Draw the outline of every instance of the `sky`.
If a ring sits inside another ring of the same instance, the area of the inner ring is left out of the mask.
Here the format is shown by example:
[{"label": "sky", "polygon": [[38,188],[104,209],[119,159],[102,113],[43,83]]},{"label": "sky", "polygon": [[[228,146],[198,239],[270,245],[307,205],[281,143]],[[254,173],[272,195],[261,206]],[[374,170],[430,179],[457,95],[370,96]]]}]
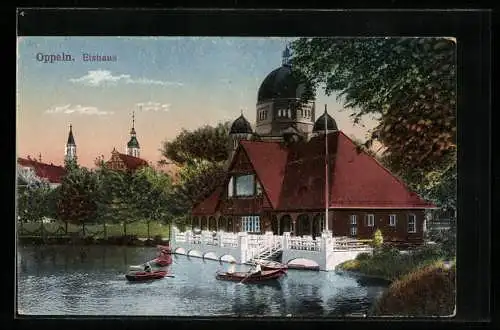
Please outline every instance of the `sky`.
[{"label": "sky", "polygon": [[[132,111],[135,111],[135,128],[140,146],[141,158],[154,163],[162,158],[160,150],[163,141],[174,139],[182,129],[193,130],[206,124],[211,125],[236,119],[242,112],[253,125],[256,118],[257,90],[267,74],[281,65],[281,54],[287,42],[291,42],[295,38],[204,37],[19,37],[18,42],[17,79],[17,157],[42,157],[43,162],[62,165],[69,127],[72,123],[79,164],[94,168],[94,160],[101,155],[108,160],[114,147],[124,154],[132,123]],[[329,113],[336,119],[339,129],[346,134],[364,140],[369,129],[375,126],[376,121],[365,117],[361,124],[355,125],[349,117],[352,111],[344,109],[335,96],[326,96],[320,89],[316,95],[316,109],[322,110],[327,103]],[[84,61],[84,54],[116,57],[116,61]],[[70,61],[50,61],[50,55],[63,55],[69,55]]]}]

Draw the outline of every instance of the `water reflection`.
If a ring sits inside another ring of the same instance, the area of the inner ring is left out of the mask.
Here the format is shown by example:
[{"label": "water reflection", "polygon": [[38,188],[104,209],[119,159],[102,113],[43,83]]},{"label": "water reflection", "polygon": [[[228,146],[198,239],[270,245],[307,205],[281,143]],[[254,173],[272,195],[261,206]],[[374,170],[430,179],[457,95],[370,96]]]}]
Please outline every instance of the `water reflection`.
[{"label": "water reflection", "polygon": [[[127,282],[124,275],[129,265],[141,263],[155,256],[156,248],[90,246],[80,247],[53,246],[49,247],[20,247],[18,253],[18,303],[20,310],[27,314],[52,315],[184,315],[280,316],[325,316],[367,311],[374,299],[384,291],[386,286],[337,275],[332,272],[313,272],[289,270],[287,275],[280,280],[266,284],[243,284],[215,279],[215,271],[228,269],[228,263],[183,256],[175,256],[173,264],[167,269],[176,277],[141,283]],[[238,270],[247,270],[249,266],[237,266]]]}]

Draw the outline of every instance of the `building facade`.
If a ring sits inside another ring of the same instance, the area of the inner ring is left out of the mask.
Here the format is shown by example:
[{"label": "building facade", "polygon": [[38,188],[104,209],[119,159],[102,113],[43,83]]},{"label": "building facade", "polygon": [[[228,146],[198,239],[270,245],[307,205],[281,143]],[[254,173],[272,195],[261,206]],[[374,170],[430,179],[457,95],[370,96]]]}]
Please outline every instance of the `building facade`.
[{"label": "building facade", "polygon": [[436,207],[418,196],[370,155],[358,150],[355,143],[338,129],[336,122],[327,112],[326,107],[324,113],[315,121],[315,101],[303,101],[303,93],[308,90],[308,83],[298,80],[289,62],[290,53],[287,46],[283,55],[282,66],[269,74],[259,88],[256,108],[257,116],[255,131],[243,114],[234,121],[230,132],[233,148],[228,165],[226,180],[204,200],[194,206],[191,213],[193,228],[238,232],[259,233],[270,231],[280,235],[285,232],[298,236],[319,236],[326,228],[335,236],[349,236],[360,239],[371,239],[375,230],[380,228],[386,240],[412,242],[422,242],[425,225],[424,210]]},{"label": "building facade", "polygon": [[145,166],[149,166],[146,160],[133,156],[126,154],[120,153],[115,149],[112,150],[110,159],[104,164],[112,170],[127,171],[133,172]]},{"label": "building facade", "polygon": [[65,167],[44,163],[40,160],[32,159],[29,155],[27,158],[17,158],[17,172],[18,180],[28,185],[34,183],[44,181],[48,183],[51,188],[55,188],[60,185],[63,177],[66,173]]}]

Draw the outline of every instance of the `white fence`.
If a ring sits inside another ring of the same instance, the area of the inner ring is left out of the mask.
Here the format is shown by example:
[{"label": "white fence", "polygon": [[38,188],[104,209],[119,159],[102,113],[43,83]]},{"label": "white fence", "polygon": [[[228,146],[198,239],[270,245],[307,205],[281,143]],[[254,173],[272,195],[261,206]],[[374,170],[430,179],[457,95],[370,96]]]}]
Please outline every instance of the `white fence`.
[{"label": "white fence", "polygon": [[362,242],[358,240],[347,237],[335,237],[334,239],[333,246],[333,250],[365,250],[370,248],[370,246],[364,242]]},{"label": "white fence", "polygon": [[[339,260],[354,256],[361,252],[370,251],[371,249],[366,243],[347,237],[332,237],[331,233],[323,233],[321,237],[303,236],[299,237],[291,236],[288,232],[281,236],[273,235],[272,231],[261,235],[255,234],[249,234],[245,232],[234,233],[219,231],[215,232],[209,231],[203,231],[196,233],[191,231],[185,232],[179,232],[177,228],[174,228],[173,233],[174,242],[173,243],[174,248],[179,247],[187,251],[192,250],[197,250],[203,253],[209,251],[217,251],[232,254],[237,257],[238,262],[244,263],[254,258],[260,258],[264,256],[269,256],[282,251],[285,258],[304,258],[317,260],[323,269],[330,270]],[[339,255],[333,259],[332,254]],[[344,256],[345,252],[349,254]]]},{"label": "white fence", "polygon": [[301,237],[287,237],[287,245],[289,249],[298,250],[317,251],[321,251],[321,238],[317,238],[313,239],[312,236],[303,236]]},{"label": "white fence", "polygon": [[176,231],[174,235],[175,242],[182,243],[197,244],[213,246],[238,247],[238,235],[233,233],[219,232],[202,231],[201,233],[194,233],[190,231],[186,232],[180,232]]}]

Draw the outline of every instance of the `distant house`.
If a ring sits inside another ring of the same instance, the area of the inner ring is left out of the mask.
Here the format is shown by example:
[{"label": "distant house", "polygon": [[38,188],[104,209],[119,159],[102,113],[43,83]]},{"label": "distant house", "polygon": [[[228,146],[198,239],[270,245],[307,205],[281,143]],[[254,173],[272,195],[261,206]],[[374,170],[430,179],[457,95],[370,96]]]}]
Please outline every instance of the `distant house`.
[{"label": "distant house", "polygon": [[18,178],[22,181],[27,183],[36,180],[44,181],[49,183],[50,187],[54,188],[60,185],[62,178],[66,173],[65,167],[52,164],[48,164],[34,159],[28,156],[27,158],[18,158],[17,161]]},{"label": "distant house", "polygon": [[114,170],[129,171],[134,172],[142,167],[149,166],[148,162],[141,158],[121,153],[120,153],[115,149],[113,149],[110,160],[105,163],[107,167]]}]

